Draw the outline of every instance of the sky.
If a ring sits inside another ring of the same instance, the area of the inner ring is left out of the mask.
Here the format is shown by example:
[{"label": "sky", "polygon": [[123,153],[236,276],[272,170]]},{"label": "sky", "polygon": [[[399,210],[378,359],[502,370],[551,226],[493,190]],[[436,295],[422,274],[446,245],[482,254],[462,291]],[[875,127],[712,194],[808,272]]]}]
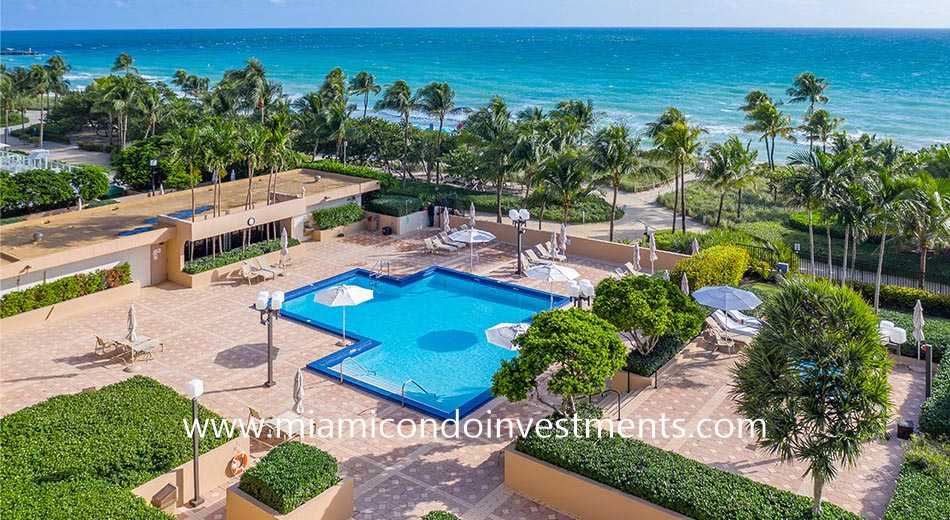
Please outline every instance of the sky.
[{"label": "sky", "polygon": [[734,27],[911,27],[950,28],[950,0],[472,0],[468,1],[450,0],[1,0],[0,5],[0,30],[63,29],[207,28],[336,27]]}]

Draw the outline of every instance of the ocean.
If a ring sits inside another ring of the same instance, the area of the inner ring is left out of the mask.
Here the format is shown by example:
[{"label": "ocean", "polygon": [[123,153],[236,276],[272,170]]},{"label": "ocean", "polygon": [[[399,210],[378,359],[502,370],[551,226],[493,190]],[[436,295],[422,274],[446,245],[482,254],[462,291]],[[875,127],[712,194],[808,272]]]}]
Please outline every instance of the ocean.
[{"label": "ocean", "polygon": [[[744,113],[737,110],[749,89],[762,89],[780,101],[797,73],[808,70],[830,81],[828,111],[844,119],[848,134],[869,133],[893,139],[912,149],[950,140],[950,30],[772,29],[257,29],[73,31],[6,31],[2,35],[0,46],[19,50],[31,48],[45,56],[2,56],[7,68],[46,60],[48,54],[61,53],[74,68],[69,77],[74,88],[86,85],[93,78],[107,73],[119,52],[130,53],[143,76],[168,81],[177,68],[218,81],[225,69],[241,67],[251,56],[262,60],[270,77],[282,82],[286,93],[294,97],[317,87],[328,70],[338,65],[351,75],[363,69],[375,74],[382,85],[403,78],[415,89],[430,81],[447,81],[455,88],[459,106],[478,107],[495,94],[503,96],[513,111],[535,104],[551,109],[559,99],[590,98],[601,120],[622,120],[639,128],[672,105],[689,115],[690,122],[706,128],[711,142],[742,131]],[[798,123],[805,109],[804,104],[782,106]],[[780,143],[777,158],[787,154],[795,145]],[[428,124],[421,115],[415,122]]]}]

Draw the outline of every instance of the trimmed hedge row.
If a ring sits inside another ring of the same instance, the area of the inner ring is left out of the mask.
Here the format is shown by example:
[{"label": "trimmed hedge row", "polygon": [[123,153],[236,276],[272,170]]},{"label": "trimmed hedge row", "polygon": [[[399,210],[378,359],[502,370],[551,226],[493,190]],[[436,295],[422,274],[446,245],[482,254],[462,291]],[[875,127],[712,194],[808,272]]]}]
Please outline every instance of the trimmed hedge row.
[{"label": "trimmed hedge row", "polygon": [[122,263],[110,269],[100,270],[90,273],[78,274],[58,279],[48,283],[37,285],[24,290],[6,293],[0,300],[0,317],[4,318],[94,293],[131,283],[129,263]]},{"label": "trimmed hedge row", "polygon": [[345,165],[337,161],[331,160],[322,160],[304,164],[299,167],[304,168],[356,177],[374,179],[379,181],[382,189],[385,190],[392,188],[398,183],[397,179],[390,174],[378,171],[371,168],[361,166]]},{"label": "trimmed hedge row", "polygon": [[690,290],[694,291],[702,287],[723,285],[737,286],[750,265],[750,256],[743,248],[726,245],[719,245],[702,250],[697,254],[678,262],[671,274],[671,280],[678,284],[685,273],[689,283]]},{"label": "trimmed hedge row", "polygon": [[239,485],[240,489],[282,514],[287,514],[341,481],[337,475],[339,468],[337,460],[331,455],[313,446],[296,441],[291,441],[282,444],[272,450],[257,463],[242,475]]},{"label": "trimmed hedge row", "polygon": [[[244,249],[233,249],[229,251],[212,256],[203,257],[188,261],[184,264],[183,272],[194,275],[202,272],[221,267],[234,263],[266,254],[280,249],[280,239],[273,239],[253,244]],[[288,238],[288,247],[292,247],[300,244],[299,240],[294,238]]]},{"label": "trimmed hedge row", "polygon": [[422,517],[421,520],[461,520],[459,517],[452,513],[447,511],[431,511]]},{"label": "trimmed hedge row", "polygon": [[340,206],[329,208],[315,210],[312,214],[315,227],[320,230],[323,230],[346,225],[360,221],[364,218],[364,210],[359,204],[353,203],[347,203]]},{"label": "trimmed hedge row", "polygon": [[934,436],[945,436],[950,441],[950,363],[945,363],[940,365],[932,383],[932,395],[922,403],[919,421],[921,431]]},{"label": "trimmed hedge row", "polygon": [[950,445],[946,442],[941,445],[939,441],[926,441],[920,437],[914,437],[910,445],[907,449],[892,497],[884,516],[884,520],[913,520],[946,518],[950,510]]},{"label": "trimmed hedge row", "polygon": [[643,356],[637,349],[633,349],[628,355],[626,365],[623,370],[645,377],[649,377],[669,361],[685,347],[686,343],[677,335],[670,335],[662,337],[652,351],[647,356]]},{"label": "trimmed hedge row", "polygon": [[[130,490],[192,459],[192,441],[183,428],[184,421],[192,418],[192,403],[173,389],[143,376],[135,376],[127,380],[93,391],[59,396],[0,418],[0,516],[5,520],[98,518],[109,519],[169,519],[164,513],[148,506]],[[199,449],[205,453],[227,442],[227,437],[215,438],[210,432],[200,439]],[[199,421],[217,421],[223,418],[199,406]]]},{"label": "trimmed hedge row", "polygon": [[[699,520],[775,520],[812,519],[811,499],[756,482],[748,478],[708,466],[675,453],[652,446],[638,440],[614,435],[557,438],[553,434],[544,439],[534,430],[527,435],[517,438],[515,446],[518,451],[684,515]],[[826,502],[818,519],[859,520],[859,516]]]},{"label": "trimmed hedge row", "polygon": [[[950,318],[950,295],[938,294],[919,289],[881,284],[880,294],[880,306],[903,311],[912,312],[917,300],[920,299],[926,315],[930,315]],[[855,282],[849,284],[868,301],[873,303],[874,293],[874,285]]]},{"label": "trimmed hedge row", "polygon": [[368,198],[364,203],[365,209],[368,211],[396,217],[401,217],[420,210],[424,204],[420,199],[410,196],[384,194]]}]

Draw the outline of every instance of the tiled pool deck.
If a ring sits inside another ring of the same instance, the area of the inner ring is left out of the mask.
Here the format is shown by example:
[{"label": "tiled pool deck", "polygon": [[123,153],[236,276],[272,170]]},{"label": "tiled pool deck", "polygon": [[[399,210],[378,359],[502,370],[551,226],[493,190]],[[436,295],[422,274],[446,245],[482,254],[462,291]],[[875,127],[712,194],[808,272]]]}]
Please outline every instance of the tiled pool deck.
[{"label": "tiled pool deck", "polygon": [[[228,418],[246,418],[249,405],[277,414],[290,409],[294,371],[338,349],[337,338],[285,319],[275,325],[277,387],[265,389],[266,334],[250,304],[260,290],[290,290],[357,267],[370,268],[377,259],[391,260],[393,275],[402,276],[436,264],[467,271],[468,254],[441,256],[421,253],[420,236],[396,237],[361,235],[335,242],[305,244],[304,253],[293,260],[297,267],[279,279],[250,286],[226,283],[190,290],[168,285],[144,289],[135,302],[140,334],[164,340],[166,350],[142,365],[140,373],[183,391],[186,380],[202,378],[207,389],[201,403]],[[449,509],[467,520],[571,518],[511,492],[503,484],[502,450],[507,440],[353,439],[307,440],[339,458],[343,474],[355,479],[357,518],[417,518],[431,509]],[[109,384],[129,377],[120,363],[101,360],[93,354],[94,336],[123,336],[128,305],[123,304],[16,334],[3,334],[0,355],[0,412],[4,415],[57,395]],[[705,418],[735,418],[727,387],[735,356],[708,353],[702,346],[691,345],[681,355],[683,359],[659,389],[645,391],[623,401],[622,416],[634,418],[682,417],[691,425]],[[801,465],[784,465],[742,439],[647,439],[647,441],[695,459],[796,493],[811,494]],[[841,471],[839,480],[826,487],[825,499],[870,518],[881,518],[891,494],[902,455],[902,444],[896,439],[869,444],[857,467]],[[305,404],[316,420],[367,417],[421,420],[424,416],[307,370]],[[498,245],[481,248],[476,274],[547,290],[547,284],[513,276],[513,246]],[[923,394],[921,376],[897,365],[891,380],[894,404],[903,415],[916,417]],[[513,416],[526,418],[546,415],[544,408],[530,403],[510,404],[498,398],[470,416],[474,418]],[[206,495],[206,504],[197,510],[181,509],[178,516],[183,519],[224,519],[224,492],[220,489]],[[576,257],[568,263],[595,284],[616,266]],[[254,444],[256,456],[263,455],[262,445]]]}]

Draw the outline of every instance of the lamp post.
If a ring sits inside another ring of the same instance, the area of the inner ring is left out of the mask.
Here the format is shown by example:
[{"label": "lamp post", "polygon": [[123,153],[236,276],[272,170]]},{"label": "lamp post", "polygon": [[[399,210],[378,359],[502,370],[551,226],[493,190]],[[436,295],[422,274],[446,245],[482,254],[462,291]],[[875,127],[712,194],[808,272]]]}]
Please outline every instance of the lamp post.
[{"label": "lamp post", "polygon": [[261,291],[253,307],[260,312],[261,319],[260,323],[267,326],[267,380],[263,386],[269,388],[275,386],[276,382],[273,379],[273,358],[272,354],[273,342],[273,326],[274,320],[279,319],[282,306],[284,299],[284,293],[280,291],[276,291],[270,296],[267,291]]},{"label": "lamp post", "polygon": [[524,275],[524,271],[522,255],[522,236],[525,231],[524,229],[526,224],[530,218],[530,214],[528,209],[523,208],[518,210],[513,209],[509,210],[509,216],[516,227],[517,267],[517,273],[520,277]]},{"label": "lamp post", "polygon": [[348,141],[344,140],[343,143],[343,165],[346,165],[347,161],[347,151]]},{"label": "lamp post", "polygon": [[149,163],[151,167],[151,189],[150,196],[155,196],[155,180],[157,172],[157,166],[158,162],[157,159],[150,159]]},{"label": "lamp post", "polygon": [[192,399],[193,407],[193,420],[192,427],[193,449],[193,459],[194,497],[190,502],[191,507],[199,507],[205,500],[200,496],[199,475],[199,451],[198,406],[198,399],[203,393],[203,381],[200,379],[195,379],[187,382],[187,396]]}]

